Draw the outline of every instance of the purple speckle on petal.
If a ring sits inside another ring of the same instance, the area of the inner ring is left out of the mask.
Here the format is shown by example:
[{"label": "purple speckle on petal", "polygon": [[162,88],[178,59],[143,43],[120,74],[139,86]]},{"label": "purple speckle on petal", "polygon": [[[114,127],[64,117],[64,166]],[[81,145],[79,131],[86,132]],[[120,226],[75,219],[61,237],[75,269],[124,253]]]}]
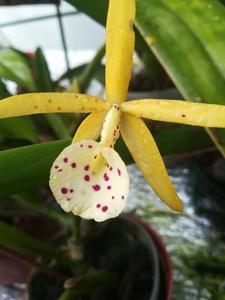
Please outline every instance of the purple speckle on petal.
[{"label": "purple speckle on petal", "polygon": [[66,163],[68,162],[68,158],[64,158],[63,160],[65,164]]},{"label": "purple speckle on petal", "polygon": [[85,175],[84,178],[85,181],[90,181],[90,176],[89,175]]},{"label": "purple speckle on petal", "polygon": [[76,168],[76,163],[74,161],[71,165],[72,168]]},{"label": "purple speckle on petal", "polygon": [[117,169],[118,175],[121,176],[121,170],[119,169]]},{"label": "purple speckle on petal", "polygon": [[88,171],[90,167],[89,165],[86,165],[84,168],[85,171]]},{"label": "purple speckle on petal", "polygon": [[107,189],[110,190],[111,190],[111,186],[107,186]]},{"label": "purple speckle on petal", "polygon": [[89,147],[90,149],[94,147],[92,145],[88,145],[88,149]]},{"label": "purple speckle on petal", "polygon": [[102,209],[103,212],[106,212],[108,210],[108,206],[103,206]]},{"label": "purple speckle on petal", "polygon": [[99,191],[101,189],[100,185],[93,185],[92,187],[95,191]]},{"label": "purple speckle on petal", "polygon": [[97,204],[96,207],[99,208],[101,207],[101,204]]},{"label": "purple speckle on petal", "polygon": [[105,176],[103,176],[105,181],[108,181],[109,179],[108,175],[107,174],[106,172],[104,175]]},{"label": "purple speckle on petal", "polygon": [[64,187],[61,189],[62,194],[67,194],[68,193],[68,189]]}]

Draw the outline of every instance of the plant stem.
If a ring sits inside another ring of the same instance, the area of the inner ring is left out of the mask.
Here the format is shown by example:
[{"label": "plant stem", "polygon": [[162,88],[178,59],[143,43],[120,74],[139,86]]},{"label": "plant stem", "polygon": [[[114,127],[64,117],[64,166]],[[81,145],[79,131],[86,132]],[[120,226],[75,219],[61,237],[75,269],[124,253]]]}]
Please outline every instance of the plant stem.
[{"label": "plant stem", "polygon": [[69,133],[61,118],[56,114],[47,114],[45,115],[46,119],[53,130],[57,136],[57,137],[61,139],[68,138],[70,137]]},{"label": "plant stem", "polygon": [[105,45],[103,45],[97,52],[94,58],[93,59],[85,68],[79,79],[79,87],[81,92],[85,92],[89,85],[96,71],[101,63],[102,58],[104,57],[105,51]]}]

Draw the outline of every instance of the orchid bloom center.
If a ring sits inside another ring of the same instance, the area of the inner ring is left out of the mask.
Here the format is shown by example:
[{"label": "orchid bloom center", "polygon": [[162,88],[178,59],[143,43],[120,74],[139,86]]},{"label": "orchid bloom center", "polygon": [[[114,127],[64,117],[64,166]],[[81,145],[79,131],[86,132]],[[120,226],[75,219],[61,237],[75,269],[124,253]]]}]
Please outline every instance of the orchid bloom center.
[{"label": "orchid bloom center", "polygon": [[105,147],[109,147],[113,148],[116,142],[120,135],[121,113],[119,104],[115,103],[114,103],[109,111],[106,116],[104,121],[102,130],[101,135],[101,139],[100,144]]}]

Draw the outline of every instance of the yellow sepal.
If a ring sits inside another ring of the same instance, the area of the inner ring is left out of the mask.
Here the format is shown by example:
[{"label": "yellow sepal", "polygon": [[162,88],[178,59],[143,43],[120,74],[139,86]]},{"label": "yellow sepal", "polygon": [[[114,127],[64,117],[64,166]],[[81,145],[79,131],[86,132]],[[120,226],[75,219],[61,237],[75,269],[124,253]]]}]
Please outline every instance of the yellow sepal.
[{"label": "yellow sepal", "polygon": [[99,112],[94,112],[87,116],[81,124],[76,132],[73,140],[72,143],[73,144],[79,141],[84,140],[98,140],[96,139],[100,136],[104,120],[105,117],[107,112],[105,111],[101,111]]},{"label": "yellow sepal", "polygon": [[163,161],[156,144],[152,136],[144,122],[140,119],[134,116],[124,113],[121,124],[121,130],[122,136],[125,142],[137,165],[142,172],[146,180],[150,185],[157,195],[172,209],[177,211],[182,212],[183,206],[170,180],[168,175]]},{"label": "yellow sepal", "polygon": [[109,108],[110,104],[103,100],[90,96],[81,94],[69,93],[32,93],[30,94],[25,94],[13,96],[0,101],[0,118],[5,118],[19,116],[36,114],[45,113],[71,113],[75,112],[82,113],[105,110]]},{"label": "yellow sepal", "polygon": [[111,102],[122,102],[126,100],[129,82],[131,74],[133,59],[134,46],[135,38],[133,29],[133,25],[135,16],[135,0],[110,0],[107,20],[106,35],[106,90],[107,100]]},{"label": "yellow sepal", "polygon": [[166,122],[171,122],[197,126],[212,127],[216,127],[220,128],[225,127],[225,106],[220,105],[199,103],[181,101],[177,100],[156,100],[148,99],[150,100],[143,99],[145,100],[136,100],[125,103],[122,104],[121,110],[124,112],[129,113],[137,117],[140,117],[155,120]]}]

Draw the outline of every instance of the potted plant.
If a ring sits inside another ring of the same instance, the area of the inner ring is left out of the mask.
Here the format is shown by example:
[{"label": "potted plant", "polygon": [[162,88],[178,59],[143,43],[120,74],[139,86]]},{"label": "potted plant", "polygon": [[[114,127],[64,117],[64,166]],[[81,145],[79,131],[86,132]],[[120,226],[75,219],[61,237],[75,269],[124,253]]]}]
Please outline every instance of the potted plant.
[{"label": "potted plant", "polygon": [[[132,65],[131,57],[134,49],[134,39],[133,24],[135,12],[135,1],[123,2],[112,0],[110,4],[107,27],[106,58],[106,85],[107,101],[86,95],[74,93],[53,93],[54,85],[44,87],[46,93],[23,94],[0,101],[0,118],[33,114],[47,113],[46,118],[55,133],[66,140],[3,151],[0,154],[2,174],[10,174],[10,182],[5,178],[0,179],[2,196],[11,194],[16,203],[43,213],[57,220],[62,224],[56,237],[48,244],[39,241],[3,222],[0,225],[1,235],[5,237],[0,241],[3,246],[26,254],[23,259],[31,262],[30,255],[42,258],[32,261],[39,271],[34,273],[30,280],[29,291],[31,299],[49,298],[56,299],[73,299],[77,297],[85,299],[117,298],[152,299],[171,299],[171,266],[169,260],[165,262],[162,258],[167,256],[160,240],[148,226],[129,217],[107,221],[99,224],[92,221],[84,221],[79,218],[101,221],[118,216],[124,207],[128,192],[129,181],[125,165],[117,153],[113,149],[121,130],[123,139],[134,159],[143,173],[147,181],[166,204],[175,210],[182,211],[182,204],[170,181],[156,144],[142,118],[201,126],[224,127],[224,106],[206,105],[199,103],[186,103],[182,101],[150,100],[140,100],[123,103],[126,97]],[[63,112],[91,113],[79,126],[71,145],[67,129],[64,123],[58,116]],[[53,207],[49,190],[28,191],[18,195],[27,188],[33,189],[47,182],[48,174],[52,164],[50,186],[56,200],[64,210],[77,216],[66,215]],[[157,34],[156,40],[149,35],[144,41],[157,51],[161,51],[161,47],[155,49],[155,40],[161,41],[161,37],[154,22],[149,28],[149,22],[138,17],[137,23],[143,35],[142,29],[151,34],[152,26]],[[43,82],[37,80],[38,71],[32,75],[28,71],[29,85],[20,82],[25,90],[34,91]],[[118,139],[118,151],[128,162],[130,159],[124,144]],[[159,271],[160,261],[162,269],[167,270],[168,280],[163,281]],[[138,1],[139,9],[145,16],[145,9],[149,5],[145,2]],[[156,13],[160,9],[155,2],[153,6]],[[21,162],[20,172],[15,172],[15,168]],[[52,204],[46,207],[43,203],[47,200]],[[181,87],[186,87],[185,82],[181,80]],[[157,257],[156,247],[160,252],[161,256]],[[173,74],[174,78],[178,77],[176,69]],[[48,113],[57,113],[54,117]],[[38,58],[42,57],[39,49]],[[42,67],[46,68],[44,59]],[[2,71],[7,71],[3,65]],[[96,141],[101,136],[100,143]],[[140,32],[136,35],[141,38]],[[43,125],[43,120],[38,120]],[[163,295],[159,293],[166,291]]]}]

